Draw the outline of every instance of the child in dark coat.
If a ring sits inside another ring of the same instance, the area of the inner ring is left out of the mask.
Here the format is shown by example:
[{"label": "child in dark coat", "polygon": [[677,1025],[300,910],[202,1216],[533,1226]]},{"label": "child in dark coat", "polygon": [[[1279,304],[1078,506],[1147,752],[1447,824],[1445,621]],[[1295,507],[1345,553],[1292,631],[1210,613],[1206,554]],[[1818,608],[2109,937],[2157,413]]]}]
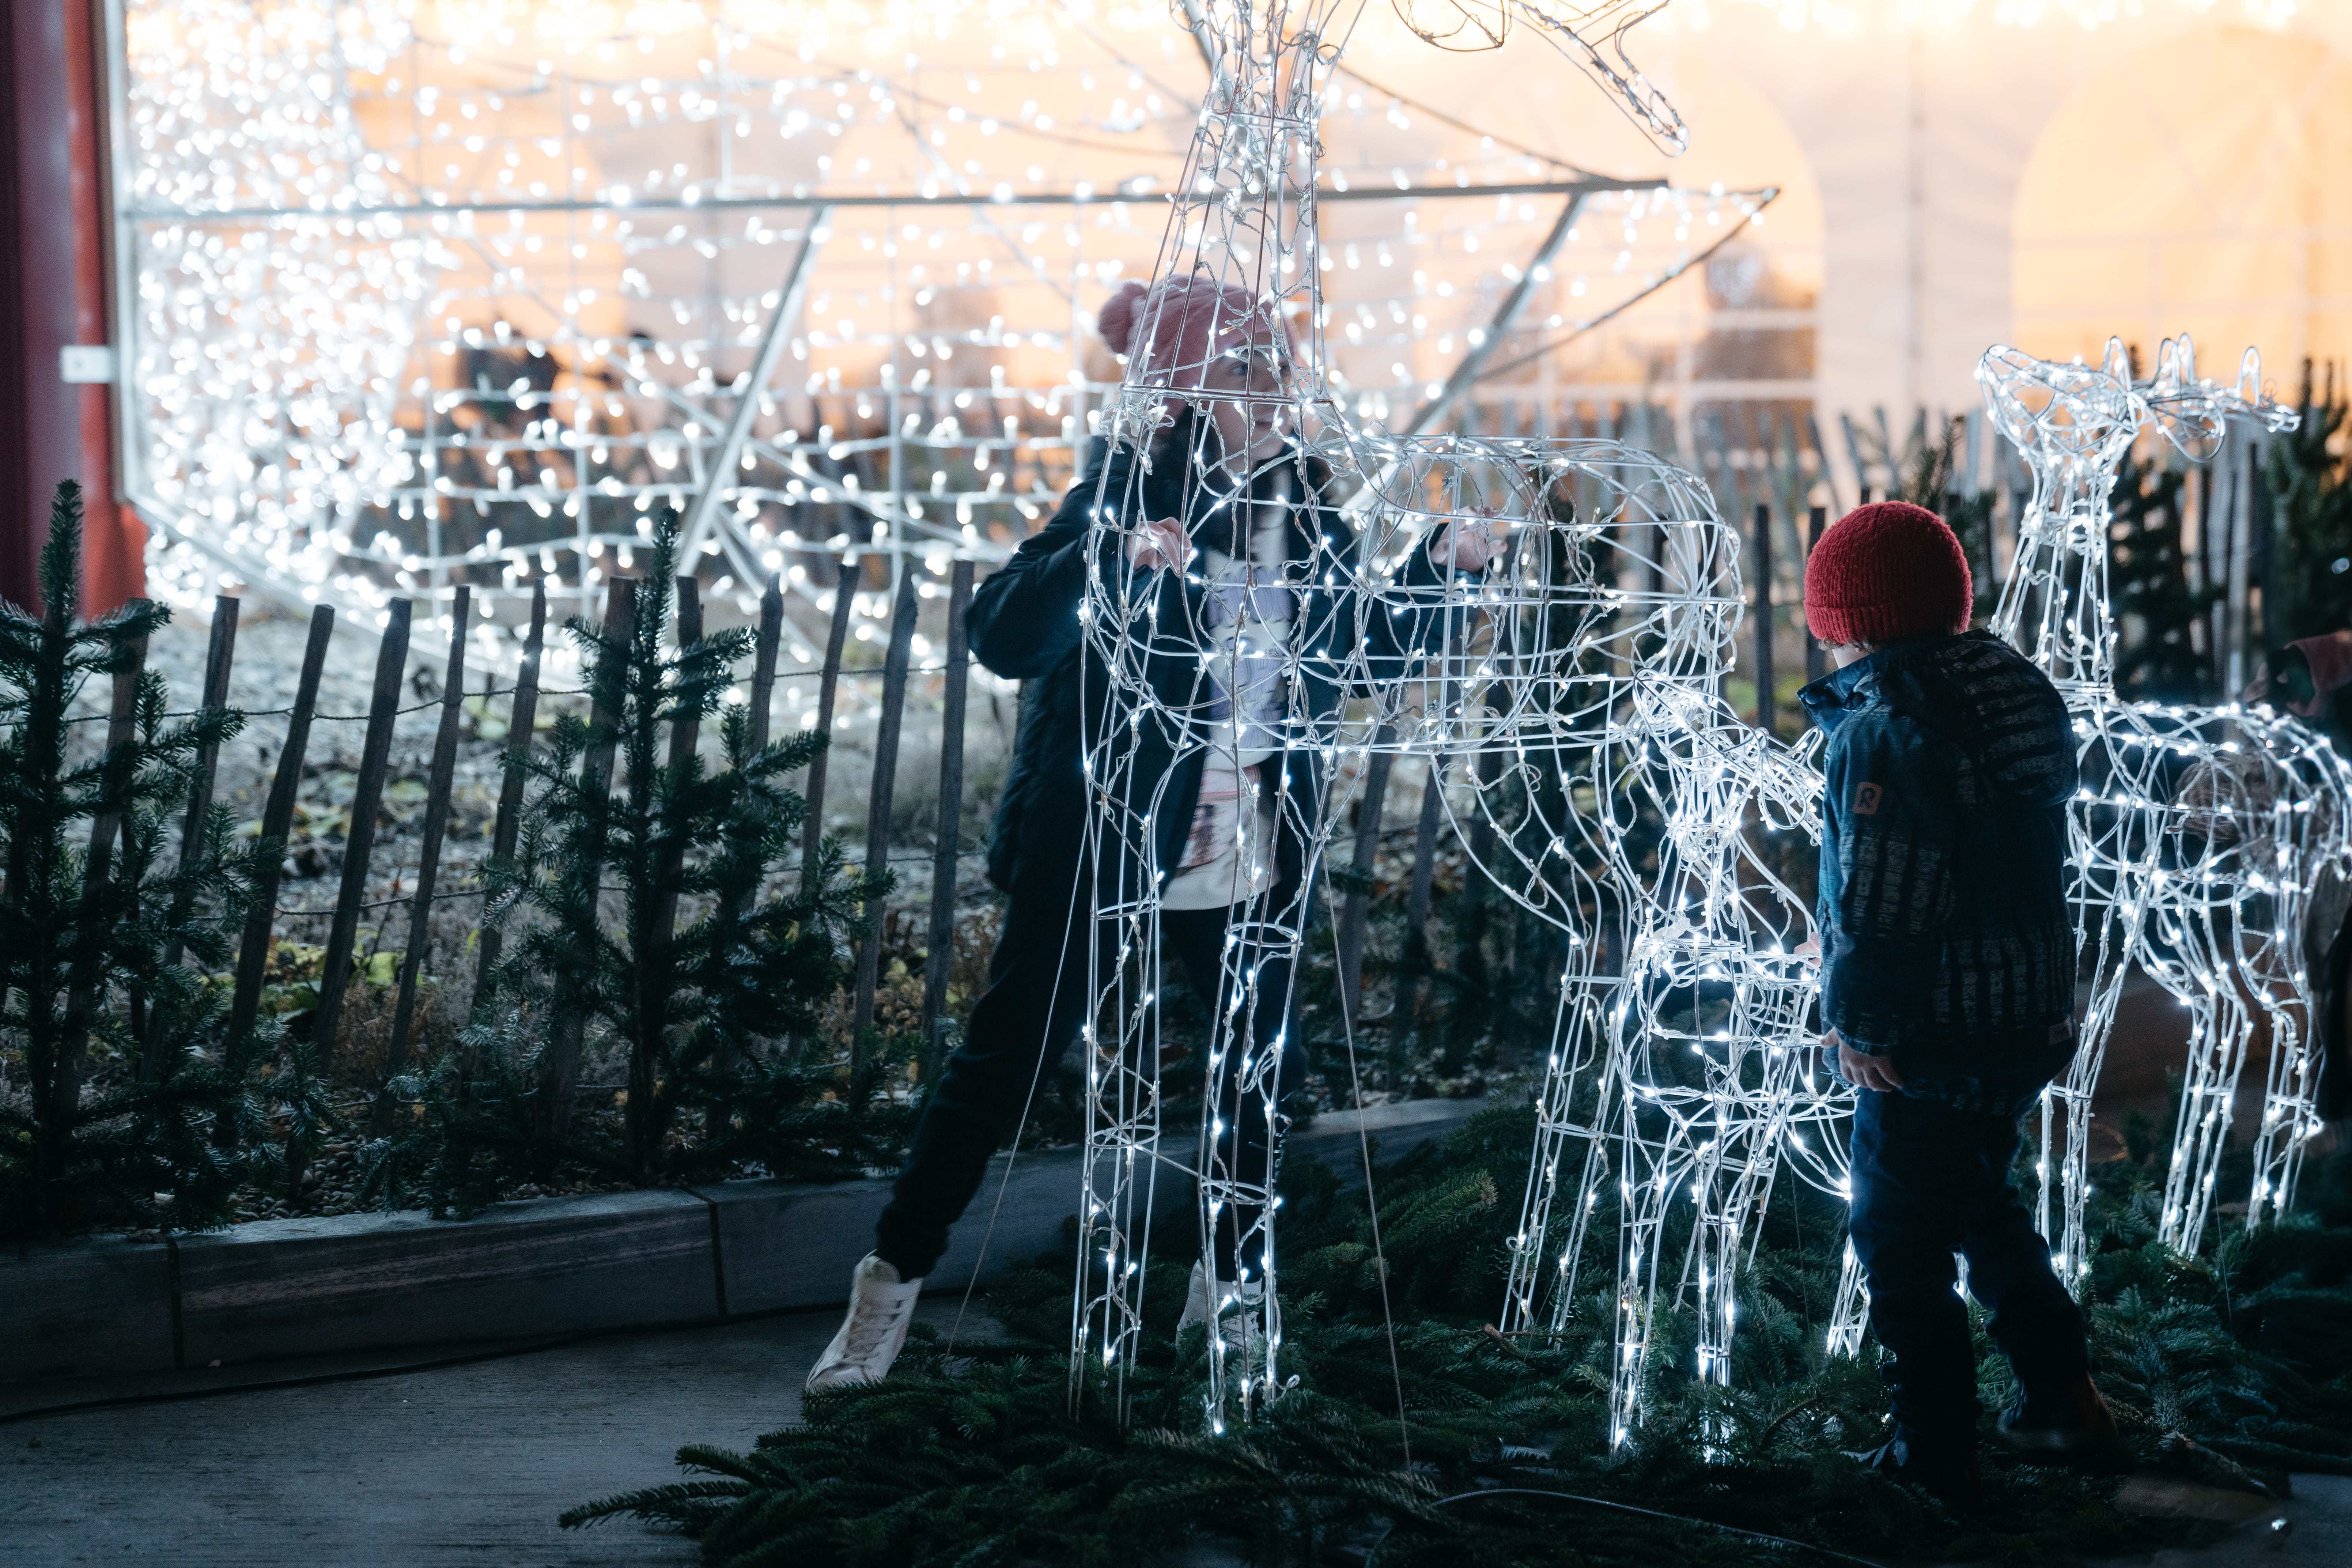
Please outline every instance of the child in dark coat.
[{"label": "child in dark coat", "polygon": [[1818,917],[1823,1046],[1836,1073],[1859,1091],[1853,1128],[1851,1237],[1869,1283],[1871,1328],[1884,1351],[1894,1410],[1893,1437],[1865,1461],[1964,1506],[1978,1494],[1976,1366],[1966,1305],[1956,1289],[1956,1252],[2021,1391],[1997,1423],[2002,1438],[2025,1449],[2070,1454],[2111,1444],[2115,1423],[2092,1381],[2083,1320],[2011,1179],[2023,1114],[2073,1056],[2075,940],[2065,899],[2067,833],[2063,804],[2077,786],[2074,739],[2062,698],[2042,672],[1991,633],[1967,631],[1973,589],[1964,551],[1943,520],[1918,506],[1889,501],[1858,508],[1822,536],[1806,570],[1806,623],[1840,668],[1801,695],[1827,740]]}]

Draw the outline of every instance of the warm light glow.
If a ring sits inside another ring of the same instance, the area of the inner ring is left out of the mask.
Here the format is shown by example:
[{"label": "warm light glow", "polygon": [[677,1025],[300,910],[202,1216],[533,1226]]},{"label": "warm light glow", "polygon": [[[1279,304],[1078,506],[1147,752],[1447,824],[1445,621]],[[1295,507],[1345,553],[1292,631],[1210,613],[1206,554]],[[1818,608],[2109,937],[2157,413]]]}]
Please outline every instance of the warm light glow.
[{"label": "warm light glow", "polygon": [[[199,602],[229,579],[373,620],[393,594],[442,595],[468,582],[493,640],[513,631],[534,584],[592,612],[662,505],[691,506],[709,479],[722,485],[696,557],[723,616],[782,572],[796,657],[820,647],[834,553],[998,560],[1055,506],[1120,371],[1090,331],[1094,309],[1120,280],[1150,272],[1205,77],[1197,45],[1163,5],[985,0],[873,7],[848,0],[128,0],[127,209],[137,285],[127,309],[131,496],[158,526],[152,580],[165,597]],[[1553,156],[1442,123],[1339,71],[1318,100],[1329,188],[1381,196],[1336,205],[1325,277],[1333,386],[1363,418],[1396,419],[1474,348],[1559,210],[1556,195],[1431,195],[1570,176]],[[1763,194],[1714,184],[1601,193],[1531,294],[1511,349],[1532,350],[1644,294],[1759,214]],[[810,223],[809,198],[887,204],[835,207],[736,461],[709,476]],[[1516,374],[1475,394],[1493,418],[1559,395]]]}]

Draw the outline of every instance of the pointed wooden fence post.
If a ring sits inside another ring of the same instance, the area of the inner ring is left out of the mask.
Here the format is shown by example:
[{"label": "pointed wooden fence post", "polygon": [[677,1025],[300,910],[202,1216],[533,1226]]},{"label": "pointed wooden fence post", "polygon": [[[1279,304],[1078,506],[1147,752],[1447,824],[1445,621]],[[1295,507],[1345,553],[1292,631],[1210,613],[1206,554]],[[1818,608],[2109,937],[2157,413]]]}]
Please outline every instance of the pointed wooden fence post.
[{"label": "pointed wooden fence post", "polygon": [[286,846],[298,795],[320,682],[331,644],[334,616],[331,607],[322,605],[314,608],[286,735],[261,820],[261,839],[278,846],[279,854],[268,858],[258,868],[241,942],[227,1037],[234,1041],[255,1026],[268,964]]},{"label": "pointed wooden fence post", "polygon": [[53,1082],[52,1114],[62,1122],[74,1117],[88,1070],[88,1035],[105,980],[106,910],[116,838],[134,776],[137,698],[148,652],[148,640],[142,637],[131,643],[129,661],[112,675],[111,702],[101,772],[100,805],[93,819],[84,867],[83,896],[76,920],[68,980],[68,999],[58,1042],[58,1067]]},{"label": "pointed wooden fence post", "polygon": [[[636,1013],[644,1047],[631,1050],[625,1118],[631,1170],[642,1173],[646,1151],[641,1142],[656,1093],[661,1060],[657,1046],[666,1037],[667,1019],[663,976],[668,963],[680,901],[678,884],[684,870],[685,845],[680,838],[664,847],[656,868],[656,904],[645,940],[646,951],[635,954]],[[673,584],[677,597],[674,628],[677,651],[681,658],[704,637],[703,612],[695,578],[678,575]],[[700,712],[688,707],[674,714],[664,768],[672,780],[682,779],[699,746]],[[656,832],[664,830],[660,788],[654,791]]]},{"label": "pointed wooden fence post", "polygon": [[[217,595],[215,600],[200,709],[208,714],[226,709],[240,602],[234,596]],[[199,748],[182,831],[179,865],[184,870],[203,847],[205,828],[214,798],[218,744],[206,744]],[[165,968],[178,967],[184,958],[184,945],[175,935],[166,940],[161,961]],[[192,913],[192,899],[181,897],[170,910],[170,921],[174,930]],[[153,1019],[148,1019],[144,1026],[134,1017],[133,1033],[143,1047],[152,1045]],[[152,1081],[154,1063],[142,1047],[136,1076],[142,1081]]]},{"label": "pointed wooden fence post", "polygon": [[386,1059],[386,1083],[405,1063],[421,966],[429,940],[429,922],[437,879],[438,863],[448,817],[457,742],[463,714],[466,643],[471,617],[470,587],[457,586],[452,605],[453,626],[446,663],[443,704],[431,762],[418,868]]},{"label": "pointed wooden fence post", "polygon": [[1482,804],[1502,777],[1503,757],[1499,752],[1489,750],[1477,754],[1471,773],[1482,805],[1470,829],[1462,899],[1463,926],[1456,961],[1457,972],[1466,972],[1484,963],[1484,942],[1487,930],[1488,893],[1486,866],[1492,864],[1496,852],[1496,830],[1491,814]]},{"label": "pointed wooden fence post", "polygon": [[[622,650],[621,679],[617,685],[594,687],[591,720],[593,740],[583,758],[580,775],[582,794],[598,803],[593,808],[601,825],[608,805],[626,679],[626,662],[635,634],[635,580],[617,576],[610,581],[603,638]],[[588,1015],[583,1007],[564,1007],[541,1066],[539,1121],[541,1131],[552,1139],[567,1132],[573,1105]],[[587,897],[596,900],[602,865],[600,829],[583,873],[588,880]]]},{"label": "pointed wooden fence post", "polygon": [[[1809,626],[1805,639],[1806,656],[1806,677],[1808,684],[1822,679],[1828,673],[1826,652],[1811,634]],[[1805,554],[1807,562],[1827,527],[1827,506],[1815,505],[1809,509],[1808,529],[1805,542]]]},{"label": "pointed wooden fence post", "polygon": [[[206,712],[217,712],[226,707],[240,602],[234,596],[219,595],[215,601],[200,708]],[[216,743],[200,747],[181,837],[180,865],[185,868],[201,848],[205,820],[210,811],[215,781],[218,749]],[[166,942],[163,961],[166,967],[178,965],[183,956],[183,944],[175,938]],[[174,910],[174,924],[187,913],[184,909]]]},{"label": "pointed wooden fence post", "polygon": [[[508,740],[508,754],[528,753],[532,744],[547,608],[546,588],[543,581],[534,586],[529,629],[510,710]],[[526,776],[519,767],[509,767],[504,773],[493,828],[492,861],[510,858],[517,844]],[[502,931],[485,925],[478,935],[477,996],[485,994],[501,952]]]},{"label": "pointed wooden fence post", "polygon": [[347,828],[341,883],[319,984],[319,1000],[313,1015],[312,1042],[322,1068],[333,1059],[341,1012],[350,980],[361,908],[363,902],[379,806],[385,779],[405,666],[413,606],[411,599],[396,598],[390,602],[388,621],[382,637],[362,753]]},{"label": "pointed wooden fence post", "polygon": [[1752,599],[1756,624],[1754,627],[1757,695],[1757,726],[1769,733],[1774,731],[1776,713],[1775,674],[1772,640],[1773,624],[1773,559],[1770,537],[1770,508],[1760,502],[1754,509],[1755,533],[1753,542],[1755,574]]},{"label": "pointed wooden fence post", "polygon": [[[696,579],[681,575],[675,580],[677,601],[675,629],[677,647],[680,654],[703,638],[704,619]],[[681,713],[673,722],[666,764],[674,775],[682,771],[699,745],[699,714]],[[679,897],[674,887],[663,896],[652,934],[658,948],[665,950],[674,933]],[[666,852],[658,874],[662,883],[674,883],[683,872],[684,847],[682,842]]]},{"label": "pointed wooden fence post", "polygon": [[783,601],[779,580],[772,574],[761,599],[761,617],[754,647],[754,670],[751,696],[751,743],[754,753],[770,744],[773,691],[776,681],[783,615]]},{"label": "pointed wooden fence post", "polygon": [[[901,561],[883,676],[881,707],[877,731],[866,834],[866,868],[869,875],[887,872],[897,757],[906,695],[911,641],[919,611],[915,561]],[[878,975],[884,900],[878,898],[867,900],[863,913],[869,928],[859,944],[852,1018],[851,1066],[853,1076],[861,1064],[863,1034],[872,1022]]]},{"label": "pointed wooden fence post", "polygon": [[926,966],[922,1030],[924,1082],[934,1081],[940,1069],[952,958],[961,847],[961,798],[963,783],[964,729],[968,701],[969,648],[966,618],[973,586],[974,562],[960,558],[953,563],[949,610],[940,752],[940,796]]},{"label": "pointed wooden fence post", "polygon": [[861,558],[853,556],[842,560],[820,680],[817,728],[829,742],[811,762],[806,779],[807,813],[803,832],[803,894],[814,892],[814,879],[824,837],[824,810],[831,742],[835,734],[835,713],[844,650],[853,617],[855,592],[862,575]]},{"label": "pointed wooden fence post", "polygon": [[1369,883],[1375,868],[1387,789],[1393,764],[1394,725],[1382,723],[1373,741],[1374,751],[1367,763],[1363,795],[1359,810],[1350,866],[1358,883],[1349,889],[1343,903],[1336,932],[1336,957],[1343,1025],[1351,1036],[1357,1026],[1360,999],[1362,953],[1366,938],[1370,892]]},{"label": "pointed wooden fence post", "polygon": [[[1433,898],[1434,852],[1444,799],[1444,759],[1433,753],[1426,773],[1416,826],[1413,859],[1407,902],[1406,956],[1428,963],[1427,923]],[[1423,978],[1410,974],[1401,984],[1390,1015],[1391,1039],[1397,1042],[1417,1014],[1423,989]]]},{"label": "pointed wooden fence post", "polygon": [[[1444,771],[1443,755],[1432,754],[1425,780],[1416,829],[1414,856],[1407,910],[1407,954],[1427,963],[1431,961],[1426,925],[1433,897],[1434,855],[1444,802]],[[1402,1031],[1416,1016],[1423,988],[1420,976],[1406,979],[1391,1011],[1391,1045],[1402,1042]],[[1448,674],[1441,686],[1441,710],[1451,715],[1461,695],[1457,678]],[[1459,647],[1455,634],[1449,633],[1440,668],[1449,668]]]},{"label": "pointed wooden fence post", "polygon": [[[767,748],[771,742],[772,705],[784,614],[780,577],[772,574],[761,599],[761,616],[754,644],[754,665],[750,704],[750,749],[754,755]],[[740,1065],[733,1044],[723,1044],[713,1059],[713,1067],[721,1074],[733,1074]],[[741,914],[745,900],[731,900],[728,913],[730,920]],[[708,1114],[723,1117],[723,1112],[714,1111]]]}]

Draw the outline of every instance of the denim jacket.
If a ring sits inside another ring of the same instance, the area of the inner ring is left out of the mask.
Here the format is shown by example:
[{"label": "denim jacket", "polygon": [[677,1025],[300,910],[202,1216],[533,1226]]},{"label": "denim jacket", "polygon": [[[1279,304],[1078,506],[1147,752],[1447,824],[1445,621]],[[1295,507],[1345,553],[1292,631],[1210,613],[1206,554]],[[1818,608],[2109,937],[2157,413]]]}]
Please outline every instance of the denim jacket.
[{"label": "denim jacket", "polygon": [[2063,1067],[2073,1053],[2076,939],[2065,900],[2067,837],[2063,804],[2077,787],[2076,749],[2063,699],[2039,669],[1989,631],[1894,643],[1804,689],[1800,699],[1826,736],[1823,829],[1817,912],[1822,956],[1822,1021],[1855,1050],[1892,1058],[1907,1093],[1997,1115],[2020,1112]]}]

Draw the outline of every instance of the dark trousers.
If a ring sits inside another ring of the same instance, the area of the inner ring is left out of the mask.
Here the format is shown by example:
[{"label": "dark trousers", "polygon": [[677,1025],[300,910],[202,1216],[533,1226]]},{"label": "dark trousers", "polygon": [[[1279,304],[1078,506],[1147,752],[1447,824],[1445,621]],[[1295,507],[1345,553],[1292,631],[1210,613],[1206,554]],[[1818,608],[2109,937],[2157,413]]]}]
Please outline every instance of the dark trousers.
[{"label": "dark trousers", "polygon": [[[990,987],[974,1006],[963,1044],[950,1055],[918,1123],[908,1160],[877,1225],[877,1254],[908,1279],[928,1275],[946,1250],[950,1228],[962,1215],[984,1179],[988,1161],[1027,1105],[1034,1084],[1068,1050],[1087,1012],[1089,903],[1084,885],[1066,874],[1016,885],[992,962]],[[1205,1007],[1223,1013],[1222,975],[1231,910],[1160,912],[1162,960],[1172,959]],[[1224,1142],[1237,1181],[1264,1182],[1272,1142],[1263,1103],[1257,1095],[1239,1096],[1229,1087],[1220,1113],[1230,1130]],[[1263,957],[1251,1033],[1261,1049],[1281,1033],[1289,998],[1292,961],[1283,955]],[[1234,1243],[1258,1217],[1255,1207],[1228,1209],[1215,1241],[1223,1277],[1233,1278]],[[1298,1049],[1286,1049],[1277,1083],[1283,1096],[1294,1088],[1302,1070]],[[1097,937],[1108,944],[1116,934],[1107,927]],[[1105,973],[1115,956],[1106,946]]]},{"label": "dark trousers", "polygon": [[1853,1131],[1851,1237],[1868,1281],[1872,1329],[1891,1360],[1885,1369],[1898,1422],[1916,1437],[1972,1433],[1979,1414],[1975,1360],[1966,1305],[1956,1292],[1955,1252],[1969,1260],[1968,1291],[1990,1310],[1989,1331],[2022,1386],[2032,1392],[2089,1368],[2083,1316],[2053,1271],[2049,1249],[2009,1176],[2020,1145],[2020,1119],[1960,1110],[1936,1100],[1865,1089],[1859,1091]]}]

